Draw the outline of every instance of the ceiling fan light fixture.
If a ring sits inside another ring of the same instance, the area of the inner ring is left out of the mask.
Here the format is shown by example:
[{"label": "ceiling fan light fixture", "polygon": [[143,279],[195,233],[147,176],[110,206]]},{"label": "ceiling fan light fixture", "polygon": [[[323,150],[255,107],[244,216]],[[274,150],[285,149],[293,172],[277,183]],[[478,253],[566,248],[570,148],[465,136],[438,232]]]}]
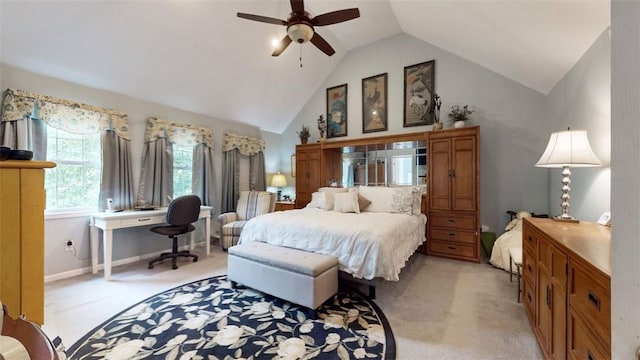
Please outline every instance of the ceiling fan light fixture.
[{"label": "ceiling fan light fixture", "polygon": [[290,38],[294,41],[298,43],[305,43],[309,41],[313,36],[314,32],[313,27],[305,23],[301,23],[297,24],[293,24],[287,28],[287,33]]}]

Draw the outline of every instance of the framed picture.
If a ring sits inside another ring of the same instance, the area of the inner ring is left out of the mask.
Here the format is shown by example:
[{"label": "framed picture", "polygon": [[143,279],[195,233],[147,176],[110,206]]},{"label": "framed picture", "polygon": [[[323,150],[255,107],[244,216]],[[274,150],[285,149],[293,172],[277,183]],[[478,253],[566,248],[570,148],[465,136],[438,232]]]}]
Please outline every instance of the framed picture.
[{"label": "framed picture", "polygon": [[404,68],[404,108],[403,127],[407,127],[425,125],[431,125],[434,123],[435,115],[433,103],[433,96],[435,89],[434,83],[435,77],[435,60],[429,61],[409,66]]},{"label": "framed picture", "polygon": [[326,89],[327,124],[327,132],[326,137],[329,138],[347,136],[347,89],[348,91],[347,83],[333,87]]},{"label": "framed picture", "polygon": [[388,130],[387,107],[387,73],[385,73],[362,79],[362,96],[363,118],[363,133],[368,133]]}]

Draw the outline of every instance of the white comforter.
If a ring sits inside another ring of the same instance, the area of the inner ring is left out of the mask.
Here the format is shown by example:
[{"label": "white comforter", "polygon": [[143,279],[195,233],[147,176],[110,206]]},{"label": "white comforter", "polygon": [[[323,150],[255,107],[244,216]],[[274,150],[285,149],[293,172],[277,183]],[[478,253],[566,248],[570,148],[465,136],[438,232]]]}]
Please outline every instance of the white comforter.
[{"label": "white comforter", "polygon": [[339,259],[339,268],[357,278],[372,279],[378,277],[394,281],[399,280],[399,274],[408,259],[425,240],[425,231],[426,219],[424,215],[413,216],[402,214],[363,212],[359,214],[353,213],[341,213],[316,209],[301,209],[269,213],[249,220],[244,226],[238,243],[257,241],[335,256]]}]

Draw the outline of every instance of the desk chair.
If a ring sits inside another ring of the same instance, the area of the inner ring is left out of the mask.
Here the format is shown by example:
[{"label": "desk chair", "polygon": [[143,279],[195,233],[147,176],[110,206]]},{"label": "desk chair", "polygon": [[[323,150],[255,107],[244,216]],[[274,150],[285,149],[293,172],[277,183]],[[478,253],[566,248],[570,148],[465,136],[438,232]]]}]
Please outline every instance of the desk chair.
[{"label": "desk chair", "polygon": [[173,241],[172,253],[162,253],[159,257],[152,259],[149,263],[148,268],[153,270],[153,264],[157,262],[161,262],[165,259],[172,258],[172,265],[173,269],[177,269],[176,259],[181,256],[193,258],[193,262],[198,261],[198,256],[190,253],[189,251],[178,251],[178,235],[185,234],[196,229],[192,224],[198,220],[200,211],[201,201],[198,196],[192,195],[186,195],[174,199],[170,204],[167,211],[166,220],[170,225],[154,227],[149,230],[162,235],[169,236]]}]

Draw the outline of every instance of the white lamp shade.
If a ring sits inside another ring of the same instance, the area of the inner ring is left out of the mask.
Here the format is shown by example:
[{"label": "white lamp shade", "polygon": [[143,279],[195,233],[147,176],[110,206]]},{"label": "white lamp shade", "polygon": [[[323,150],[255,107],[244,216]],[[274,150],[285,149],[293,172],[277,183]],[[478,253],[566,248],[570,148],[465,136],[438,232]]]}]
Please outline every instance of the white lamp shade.
[{"label": "white lamp shade", "polygon": [[279,173],[274,175],[273,176],[271,180],[270,186],[275,187],[286,187],[287,185],[287,181],[285,175]]},{"label": "white lamp shade", "polygon": [[536,167],[559,168],[566,166],[577,167],[595,167],[603,165],[593,151],[589,143],[586,130],[569,130],[567,131],[555,132],[551,134],[548,144],[543,154],[535,165]]}]

